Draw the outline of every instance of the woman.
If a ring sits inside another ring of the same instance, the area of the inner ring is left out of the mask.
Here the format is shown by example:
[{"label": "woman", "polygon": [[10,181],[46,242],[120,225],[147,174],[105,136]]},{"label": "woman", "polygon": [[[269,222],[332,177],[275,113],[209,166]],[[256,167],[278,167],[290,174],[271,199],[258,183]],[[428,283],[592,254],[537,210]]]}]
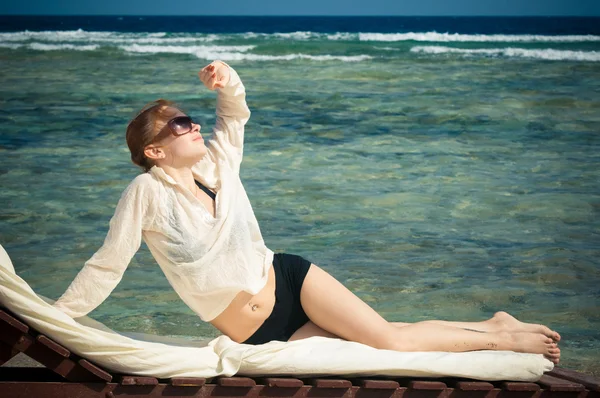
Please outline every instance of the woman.
[{"label": "woman", "polygon": [[185,303],[201,317],[238,343],[259,344],[274,340],[289,341],[315,336],[325,336],[355,341],[378,348],[402,351],[436,351],[507,350],[543,354],[556,364],[560,359],[559,334],[542,325],[522,323],[505,312],[499,312],[484,322],[423,321],[413,324],[388,322],[324,270],[301,257],[282,253],[275,254],[265,246],[256,218],[239,177],[243,151],[244,127],[250,115],[245,99],[245,89],[237,73],[224,62],[215,61],[199,71],[199,77],[206,87],[217,92],[216,127],[207,147],[200,133],[201,127],[168,101],[159,100],[144,108],[128,125],[126,137],[132,161],[145,170],[128,185],[118,203],[104,244],[87,262],[66,291],[54,305],[72,317],[82,316],[97,307],[117,285],[143,238],[170,283]]}]

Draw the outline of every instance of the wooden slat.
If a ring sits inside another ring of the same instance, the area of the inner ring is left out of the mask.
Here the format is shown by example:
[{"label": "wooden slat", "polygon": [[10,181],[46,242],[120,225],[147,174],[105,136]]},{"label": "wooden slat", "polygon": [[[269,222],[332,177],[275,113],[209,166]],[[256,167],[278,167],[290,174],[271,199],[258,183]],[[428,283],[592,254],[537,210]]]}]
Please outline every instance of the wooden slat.
[{"label": "wooden slat", "polygon": [[493,384],[487,382],[471,381],[467,381],[461,380],[454,383],[454,388],[464,391],[489,391],[494,388]]},{"label": "wooden slat", "polygon": [[26,352],[31,347],[36,344],[34,338],[29,335],[25,334],[18,335],[4,334],[0,338],[4,339],[5,343],[11,340],[13,340],[12,344],[8,342],[8,345],[11,345],[13,349],[15,349],[21,352]]},{"label": "wooden slat", "polygon": [[309,384],[315,387],[320,388],[343,389],[347,389],[352,387],[352,383],[350,380],[340,379],[335,379],[313,378],[308,379]]},{"label": "wooden slat", "polygon": [[268,387],[289,388],[301,388],[304,384],[302,380],[291,377],[287,378],[288,377],[280,377],[278,378],[274,377],[267,377],[261,378],[256,380],[257,384],[262,384]]},{"label": "wooden slat", "polygon": [[[76,382],[83,381],[109,381],[113,378],[109,373],[101,369],[84,359],[68,358],[72,355],[69,350],[48,337],[37,332],[15,318],[9,312],[0,310],[0,330],[1,328],[0,339],[2,340],[14,349],[22,352],[36,361],[42,364],[67,380]],[[36,337],[31,336],[32,333],[37,333]]]},{"label": "wooden slat", "polygon": [[353,383],[358,386],[365,389],[391,390],[395,390],[399,388],[400,384],[396,381],[392,380],[384,380],[362,379],[353,380]]},{"label": "wooden slat", "polygon": [[142,386],[151,386],[158,385],[158,379],[154,377],[141,376],[129,375],[119,375],[116,379],[117,382],[122,385],[133,386],[131,385]]},{"label": "wooden slat", "polygon": [[217,379],[217,385],[225,387],[252,387],[256,386],[256,382],[252,378],[244,377],[221,377]]},{"label": "wooden slat", "polygon": [[600,392],[600,380],[596,379],[591,376],[587,375],[571,370],[563,368],[555,367],[552,371],[548,372],[547,375],[555,377],[577,383],[584,385],[588,390],[593,391]]},{"label": "wooden slat", "polygon": [[64,347],[45,336],[40,334],[36,337],[36,341],[44,346],[50,350],[63,357],[68,358],[70,355],[70,351]]},{"label": "wooden slat", "polygon": [[23,351],[26,355],[47,367],[59,375],[70,381],[77,382],[90,381],[107,381],[107,377],[104,373],[95,371],[93,366],[85,366],[87,360],[82,360],[83,366],[76,362],[71,358],[66,358],[47,346],[35,340],[27,349]]},{"label": "wooden slat", "polygon": [[14,317],[7,312],[1,309],[0,310],[0,323],[4,323],[17,330],[22,333],[26,333],[29,331],[29,327],[25,324]]},{"label": "wooden slat", "polygon": [[585,390],[585,388],[582,384],[576,383],[566,380],[561,379],[551,376],[545,374],[536,382],[550,391],[576,392]]},{"label": "wooden slat", "polygon": [[205,378],[195,377],[175,377],[170,379],[170,384],[174,386],[193,386],[198,387],[202,386],[206,384],[206,380]]},{"label": "wooden slat", "polygon": [[77,362],[81,367],[83,369],[91,374],[96,377],[106,382],[110,382],[112,380],[113,376],[108,372],[94,364],[83,358],[80,358]]},{"label": "wooden slat", "polygon": [[541,390],[541,386],[535,383],[523,382],[504,382],[501,386],[502,389],[506,391],[523,392],[529,391],[534,392]]},{"label": "wooden slat", "polygon": [[411,389],[416,390],[444,390],[448,387],[445,383],[437,381],[427,381],[418,380],[414,381],[410,381],[407,386]]},{"label": "wooden slat", "polygon": [[30,336],[27,332],[23,332],[21,327],[17,324],[11,324],[8,319],[4,318],[0,323],[0,341],[15,349],[19,351],[24,351],[31,346],[35,342],[34,338]]}]

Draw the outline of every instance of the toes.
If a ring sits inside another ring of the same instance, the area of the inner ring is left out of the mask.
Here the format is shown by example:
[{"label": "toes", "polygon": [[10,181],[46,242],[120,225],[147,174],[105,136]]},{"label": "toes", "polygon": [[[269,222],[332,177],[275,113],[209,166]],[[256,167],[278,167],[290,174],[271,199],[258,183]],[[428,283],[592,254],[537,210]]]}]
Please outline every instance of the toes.
[{"label": "toes", "polygon": [[560,360],[559,357],[549,355],[545,355],[545,358],[556,364],[558,364],[559,360]]},{"label": "toes", "polygon": [[560,340],[560,335],[556,332],[552,330],[546,326],[542,325],[538,325],[541,329],[543,334],[551,338],[556,341]]}]

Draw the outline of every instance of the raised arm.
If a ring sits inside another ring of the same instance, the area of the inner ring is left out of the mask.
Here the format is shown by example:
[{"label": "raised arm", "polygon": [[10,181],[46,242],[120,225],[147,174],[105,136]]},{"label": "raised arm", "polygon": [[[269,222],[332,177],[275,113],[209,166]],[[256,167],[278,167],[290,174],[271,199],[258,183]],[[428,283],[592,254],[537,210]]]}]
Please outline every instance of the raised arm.
[{"label": "raised arm", "polygon": [[244,86],[237,72],[223,61],[215,61],[199,72],[200,78],[207,88],[217,91],[216,124],[211,138],[208,145],[208,154],[214,162],[225,161],[234,172],[238,173],[243,156],[244,128],[251,114],[245,100],[246,95]]},{"label": "raised arm", "polygon": [[150,207],[152,199],[147,189],[142,182],[146,176],[142,175],[132,181],[122,194],[109,225],[109,231],[101,248],[88,260],[62,296],[52,305],[73,318],[85,315],[102,303],[114,289],[120,281],[132,258],[141,245],[142,230],[151,222],[152,214]]}]

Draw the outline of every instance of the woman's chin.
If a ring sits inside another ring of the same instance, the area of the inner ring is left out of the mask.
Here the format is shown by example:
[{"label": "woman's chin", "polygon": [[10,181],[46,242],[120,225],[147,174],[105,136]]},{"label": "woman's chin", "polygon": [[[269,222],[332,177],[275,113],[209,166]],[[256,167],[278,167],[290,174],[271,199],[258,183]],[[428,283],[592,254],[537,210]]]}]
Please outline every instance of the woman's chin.
[{"label": "woman's chin", "polygon": [[195,163],[201,160],[206,156],[208,151],[207,151],[205,147],[204,150],[198,152],[198,153],[195,157],[194,156],[195,160],[194,164]]}]

